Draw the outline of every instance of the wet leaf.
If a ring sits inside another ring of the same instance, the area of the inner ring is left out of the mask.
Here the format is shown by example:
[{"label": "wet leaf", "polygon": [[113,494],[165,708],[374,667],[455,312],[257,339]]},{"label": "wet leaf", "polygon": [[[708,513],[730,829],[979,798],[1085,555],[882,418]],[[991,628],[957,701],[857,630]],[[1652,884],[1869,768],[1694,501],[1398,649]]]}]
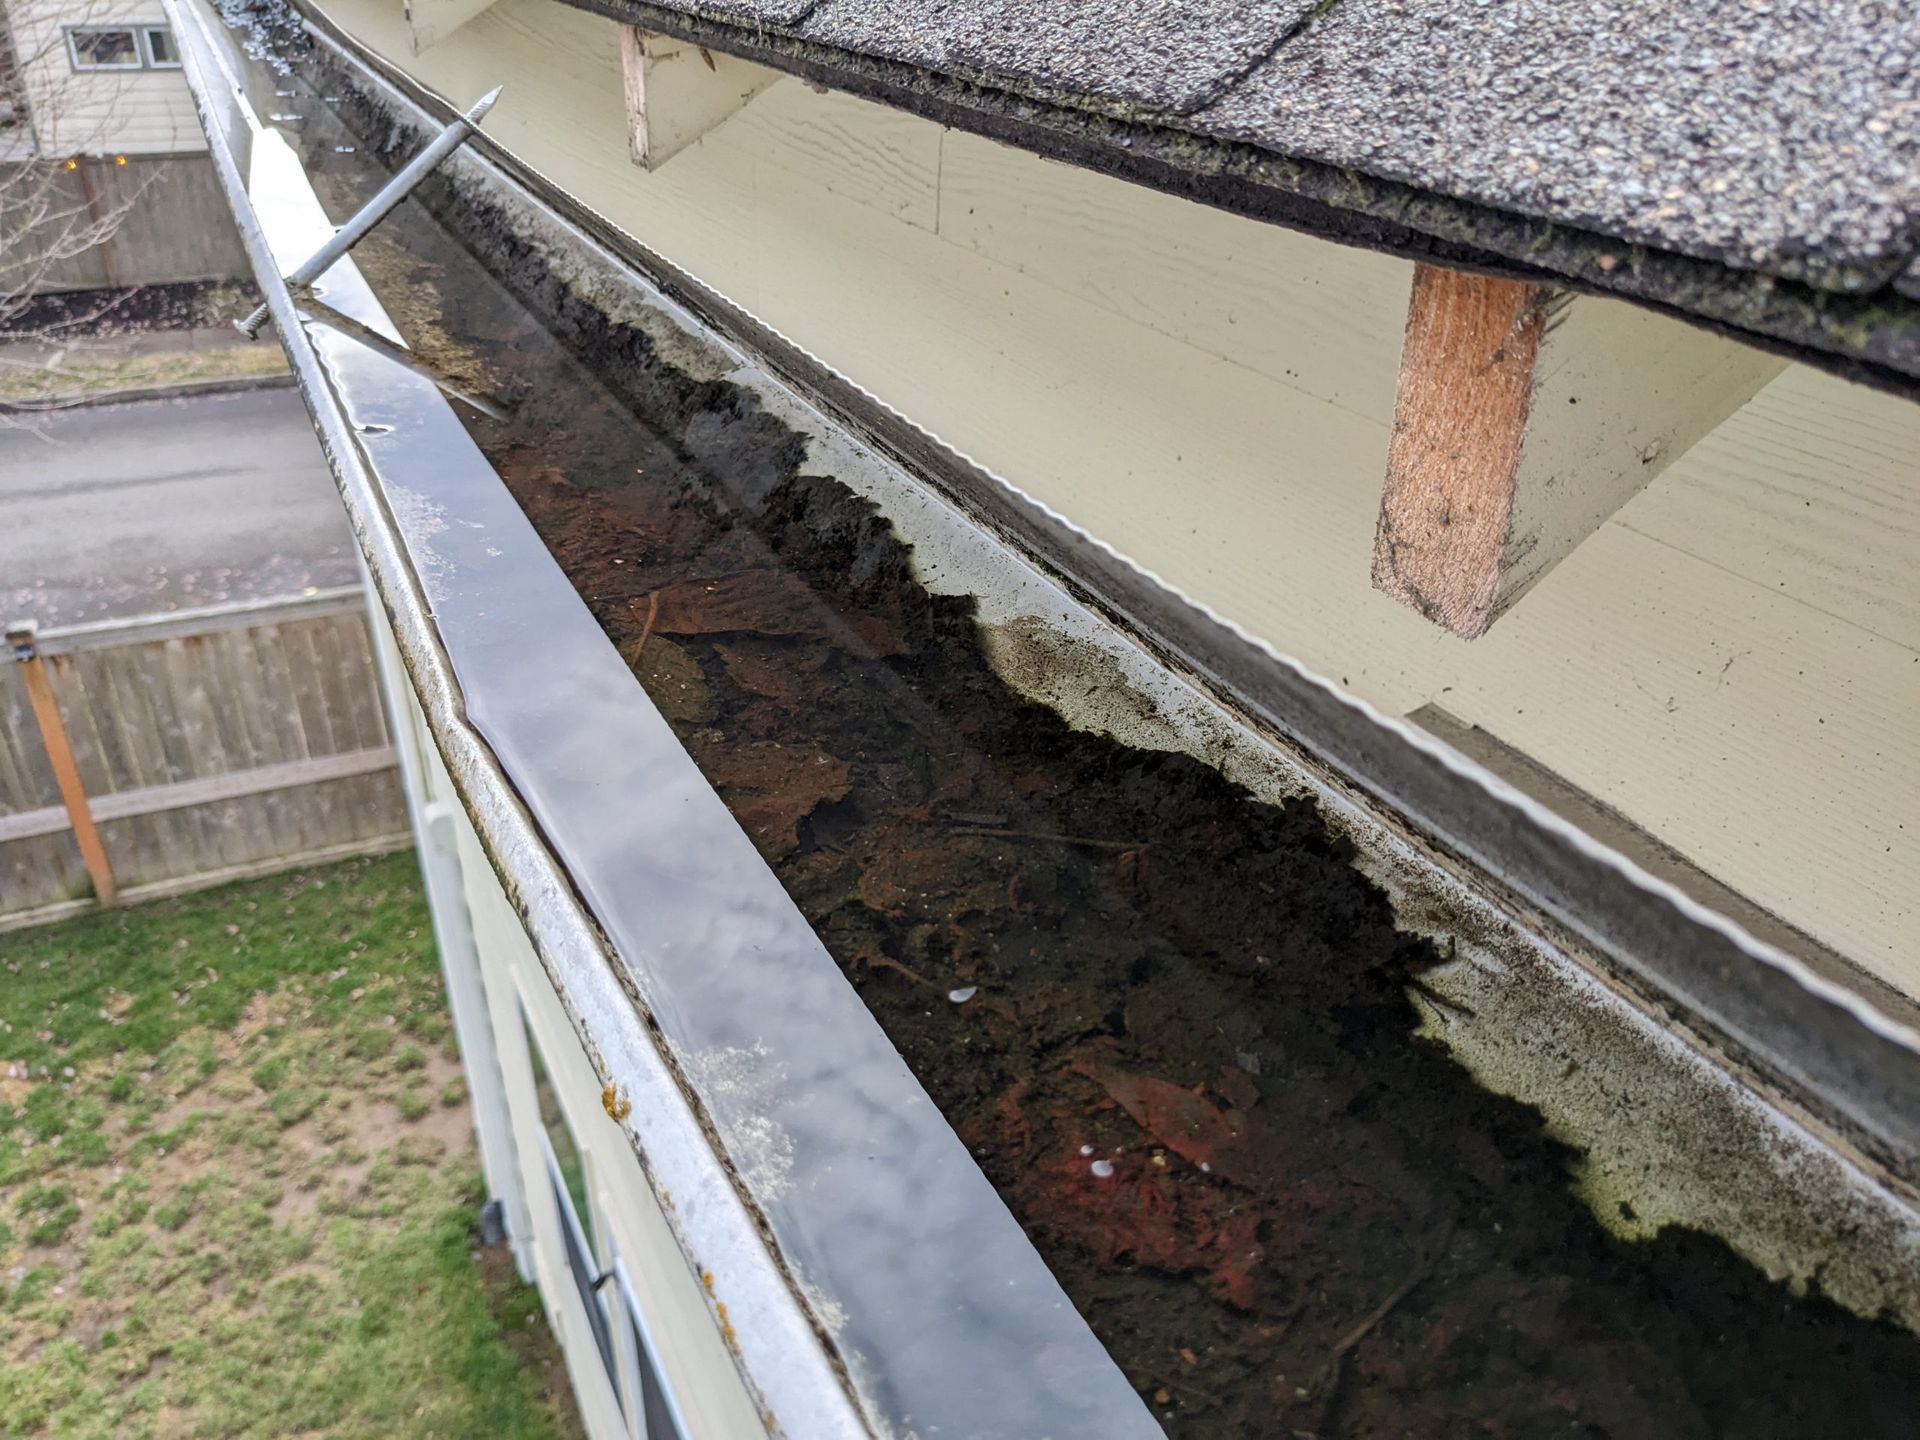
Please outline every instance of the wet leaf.
[{"label": "wet leaf", "polygon": [[1230,1190],[1195,1184],[1133,1156],[1120,1157],[1109,1176],[1097,1175],[1088,1159],[1075,1152],[1059,1162],[1061,1188],[1071,1203],[1059,1213],[1079,1243],[1107,1264],[1124,1258],[1171,1274],[1204,1273],[1208,1290],[1239,1309],[1251,1308],[1256,1299],[1255,1274],[1265,1255],[1258,1237],[1261,1216],[1234,1203]]},{"label": "wet leaf", "polygon": [[772,569],[754,569],[712,579],[674,583],[628,603],[633,616],[645,623],[650,615],[653,634],[696,635],[731,633],[803,636],[830,639],[830,617],[813,591],[796,576]]},{"label": "wet leaf", "polygon": [[820,804],[844,798],[848,791],[850,772],[847,763],[823,752],[805,747],[740,746],[729,764],[726,798],[740,823],[764,854],[777,858],[790,853],[799,846],[798,825]]},{"label": "wet leaf", "polygon": [[711,720],[714,710],[711,688],[699,662],[682,647],[662,638],[652,637],[642,649],[634,642],[622,647],[622,652],[656,706],[669,722],[680,724],[704,724]]},{"label": "wet leaf", "polygon": [[1265,1135],[1260,1127],[1239,1110],[1223,1110],[1203,1096],[1161,1079],[1096,1067],[1085,1070],[1136,1123],[1175,1154],[1225,1179],[1245,1184],[1258,1184],[1271,1168],[1263,1159]]},{"label": "wet leaf", "polygon": [[806,693],[808,675],[818,669],[823,657],[818,649],[751,637],[715,643],[714,648],[732,679],[750,694],[772,700],[784,708],[797,705]]}]

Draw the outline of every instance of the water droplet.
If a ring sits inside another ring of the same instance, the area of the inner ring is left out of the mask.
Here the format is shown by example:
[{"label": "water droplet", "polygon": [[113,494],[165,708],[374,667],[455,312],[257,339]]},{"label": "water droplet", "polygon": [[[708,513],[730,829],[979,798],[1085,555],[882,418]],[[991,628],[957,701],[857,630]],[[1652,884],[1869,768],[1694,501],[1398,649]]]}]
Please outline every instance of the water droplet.
[{"label": "water droplet", "polygon": [[1109,1160],[1101,1159],[1092,1162],[1090,1166],[1091,1173],[1098,1178],[1110,1178],[1114,1173],[1114,1165]]},{"label": "water droplet", "polygon": [[1093,1155],[1095,1149],[1091,1144],[1081,1146],[1079,1152],[1083,1157]]},{"label": "water droplet", "polygon": [[1212,1174],[1210,1163],[1205,1161],[1201,1161],[1198,1168],[1204,1173]]},{"label": "water droplet", "polygon": [[974,997],[978,990],[978,986],[967,986],[954,989],[948,992],[947,998],[953,1003],[958,1004],[964,1003]]}]

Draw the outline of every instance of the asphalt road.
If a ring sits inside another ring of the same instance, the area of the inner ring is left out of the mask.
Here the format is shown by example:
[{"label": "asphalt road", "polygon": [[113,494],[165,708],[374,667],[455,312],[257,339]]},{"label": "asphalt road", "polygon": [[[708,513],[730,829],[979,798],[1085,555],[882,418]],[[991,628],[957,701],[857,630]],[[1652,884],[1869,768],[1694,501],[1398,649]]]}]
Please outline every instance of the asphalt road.
[{"label": "asphalt road", "polygon": [[45,626],[79,620],[150,613],[351,583],[357,576],[349,527],[300,398],[290,387],[246,392],[78,408],[36,419],[30,428],[0,419],[0,619],[33,618]]}]

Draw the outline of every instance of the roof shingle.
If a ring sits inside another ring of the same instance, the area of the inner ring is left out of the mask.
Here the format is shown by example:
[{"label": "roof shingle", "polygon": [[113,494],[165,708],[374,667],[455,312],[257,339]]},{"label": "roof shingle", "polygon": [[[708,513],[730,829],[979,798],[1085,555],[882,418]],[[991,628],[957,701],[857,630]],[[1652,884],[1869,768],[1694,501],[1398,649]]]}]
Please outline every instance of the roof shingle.
[{"label": "roof shingle", "polygon": [[1440,263],[1482,265],[1625,295],[1920,396],[1920,6],[1915,0],[1017,0],[564,0],[786,68],[1003,139],[1265,218]]},{"label": "roof shingle", "polygon": [[1871,289],[1887,282],[1914,252],[1920,223],[1920,8],[1871,0],[1489,0],[1341,0],[1190,124],[1194,130],[1638,242],[1839,289]]},{"label": "roof shingle", "polygon": [[933,69],[982,78],[1104,112],[1187,114],[1220,97],[1309,14],[1317,0],[1139,0],[1135,3],[1061,3],[1057,0],[822,0],[797,31],[804,38]]}]

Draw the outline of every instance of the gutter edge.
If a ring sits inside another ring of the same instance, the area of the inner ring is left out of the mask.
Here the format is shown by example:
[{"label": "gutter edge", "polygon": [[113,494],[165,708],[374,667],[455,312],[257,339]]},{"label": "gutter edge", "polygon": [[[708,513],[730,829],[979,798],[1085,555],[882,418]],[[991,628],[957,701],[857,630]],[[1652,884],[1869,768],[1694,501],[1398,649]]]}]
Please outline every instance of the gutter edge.
[{"label": "gutter edge", "polygon": [[634,997],[621,985],[610,947],[488,747],[467,722],[457,683],[378,487],[362,460],[259,225],[233,155],[218,133],[200,46],[212,44],[185,0],[160,0],[182,48],[184,69],[221,186],[364,556],[370,580],[439,753],[508,898],[598,1074],[622,1084],[635,1103],[623,1127],[692,1275],[712,1272],[717,1293],[735,1297],[735,1314],[756,1313],[764,1323],[732,1326],[735,1363],[770,1435],[853,1440],[872,1435],[835,1359],[821,1345],[817,1330],[654,1039]]}]

